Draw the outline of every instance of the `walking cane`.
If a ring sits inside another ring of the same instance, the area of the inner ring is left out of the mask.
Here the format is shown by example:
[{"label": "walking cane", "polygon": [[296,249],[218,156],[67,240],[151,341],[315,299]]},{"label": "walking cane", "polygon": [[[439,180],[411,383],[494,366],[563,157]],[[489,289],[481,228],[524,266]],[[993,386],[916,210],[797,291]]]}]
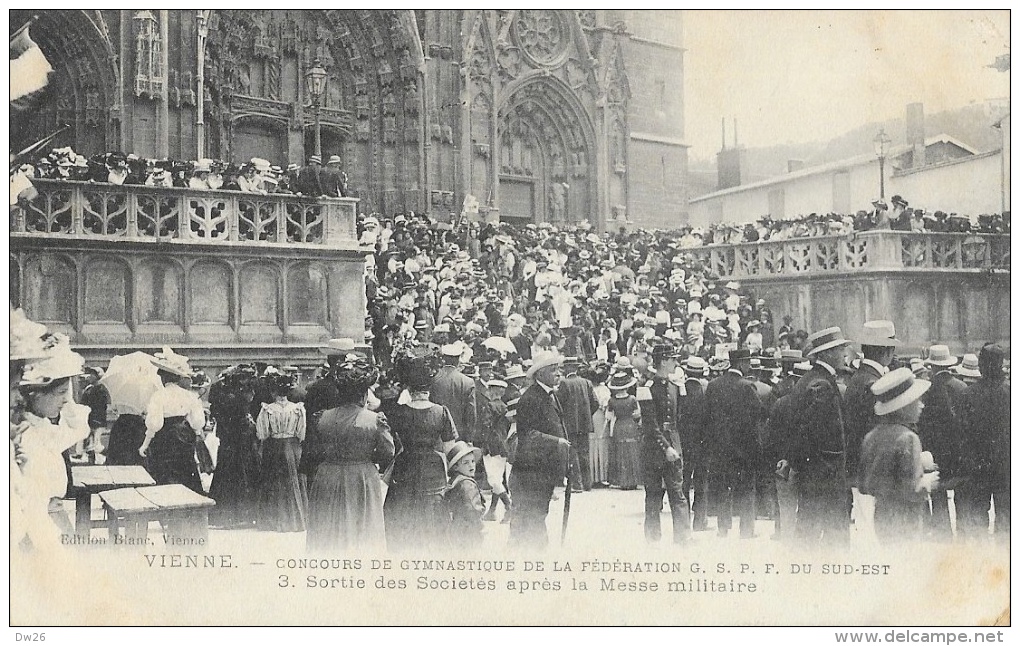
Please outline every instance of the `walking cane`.
[{"label": "walking cane", "polygon": [[566,484],[564,496],[564,503],[563,516],[561,530],[561,547],[565,540],[570,511],[572,487],[571,466],[572,461],[571,456],[572,447],[568,447],[566,454]]}]

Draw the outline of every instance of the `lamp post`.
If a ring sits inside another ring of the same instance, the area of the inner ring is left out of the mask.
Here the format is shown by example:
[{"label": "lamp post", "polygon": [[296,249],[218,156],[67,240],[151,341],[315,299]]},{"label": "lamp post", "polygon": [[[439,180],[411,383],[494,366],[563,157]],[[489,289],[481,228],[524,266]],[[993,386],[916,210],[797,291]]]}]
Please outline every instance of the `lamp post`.
[{"label": "lamp post", "polygon": [[875,151],[879,161],[880,175],[880,198],[884,200],[885,192],[885,187],[884,166],[889,144],[891,143],[891,140],[885,132],[883,127],[873,140]]},{"label": "lamp post", "polygon": [[205,156],[204,85],[205,45],[209,30],[209,10],[199,10],[196,16],[197,38],[197,117],[196,122],[197,158],[202,160]]},{"label": "lamp post", "polygon": [[315,120],[314,125],[315,129],[314,133],[315,155],[322,156],[321,143],[321,135],[320,114],[321,100],[326,88],[327,72],[321,65],[320,59],[316,58],[313,63],[313,66],[306,72],[305,77],[307,89],[311,99]]}]

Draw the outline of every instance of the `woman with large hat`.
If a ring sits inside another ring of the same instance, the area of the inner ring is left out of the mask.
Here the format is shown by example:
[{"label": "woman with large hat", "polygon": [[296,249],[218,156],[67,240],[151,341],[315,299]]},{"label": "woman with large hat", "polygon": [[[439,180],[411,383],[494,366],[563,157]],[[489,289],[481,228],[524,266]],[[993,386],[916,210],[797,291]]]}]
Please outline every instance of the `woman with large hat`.
[{"label": "woman with large hat", "polygon": [[257,375],[253,364],[240,364],[227,369],[211,387],[209,394],[210,413],[215,421],[218,446],[215,472],[210,486],[209,496],[217,502],[210,514],[210,524],[229,529],[251,527],[256,517],[257,484],[259,480],[260,460],[255,424],[249,410],[255,395],[254,386]]},{"label": "woman with large hat", "polygon": [[411,346],[399,350],[394,359],[395,374],[408,391],[411,401],[394,408],[389,418],[391,428],[405,450],[396,458],[385,503],[386,535],[390,548],[435,547],[442,540],[446,524],[442,496],[447,484],[444,456],[458,438],[458,431],[448,408],[429,400],[431,386],[440,362],[433,346]]},{"label": "woman with large hat", "polygon": [[66,497],[69,479],[69,466],[62,453],[89,435],[88,407],[73,402],[72,378],[84,372],[84,359],[70,349],[67,337],[54,334],[43,358],[28,362],[18,383],[24,406],[16,440],[22,476],[20,482],[24,529],[33,546],[56,545],[59,533],[73,532],[70,520],[63,508],[62,498]]},{"label": "woman with large hat", "polygon": [[151,359],[164,386],[150,397],[145,414],[146,434],[138,453],[147,459],[147,468],[157,484],[182,484],[200,494],[204,494],[195,456],[195,445],[205,424],[205,413],[201,402],[196,394],[182,384],[193,375],[187,357],[177,354],[167,346]]},{"label": "woman with large hat", "polygon": [[875,397],[874,411],[878,419],[876,425],[866,434],[861,448],[860,467],[860,493],[875,496],[874,526],[877,536],[883,542],[891,542],[920,537],[922,511],[928,493],[938,483],[938,472],[930,468],[927,474],[922,464],[921,441],[912,429],[918,422],[923,406],[921,398],[931,386],[930,382],[916,379],[909,368],[900,368],[883,375],[870,388]]},{"label": "woman with large hat", "polygon": [[257,436],[261,444],[262,462],[258,514],[259,529],[282,532],[293,532],[304,531],[307,504],[305,491],[298,478],[298,470],[306,428],[306,413],[304,404],[290,401],[287,397],[295,384],[294,376],[282,373],[274,367],[269,367],[262,376],[274,401],[262,404],[256,423]]},{"label": "woman with large hat", "polygon": [[641,438],[642,434],[640,424],[641,410],[633,390],[637,383],[633,371],[617,370],[610,379],[608,387],[612,395],[608,405],[613,450],[610,474],[610,483],[624,490],[632,490],[637,488],[641,477]]}]

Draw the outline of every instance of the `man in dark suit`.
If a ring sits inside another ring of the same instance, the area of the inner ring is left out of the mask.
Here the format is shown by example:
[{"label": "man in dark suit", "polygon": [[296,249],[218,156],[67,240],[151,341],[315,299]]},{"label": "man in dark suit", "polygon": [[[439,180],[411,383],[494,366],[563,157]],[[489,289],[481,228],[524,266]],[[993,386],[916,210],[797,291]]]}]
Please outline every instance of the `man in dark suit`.
[{"label": "man in dark suit", "polygon": [[576,374],[581,361],[576,357],[567,357],[562,365],[565,375],[558,385],[557,398],[563,411],[563,422],[567,437],[571,444],[571,482],[574,492],[589,491],[592,485],[590,471],[589,434],[594,434],[593,415],[598,409],[598,402],[595,396],[593,386],[589,380]]},{"label": "man in dark suit", "polygon": [[705,402],[708,413],[709,430],[716,444],[713,461],[714,481],[720,484],[719,499],[718,534],[725,537],[731,527],[734,514],[740,518],[740,538],[752,538],[754,534],[755,513],[754,504],[754,480],[760,453],[758,433],[758,425],[763,416],[763,408],[754,385],[747,377],[750,372],[751,351],[745,348],[729,350],[730,368],[707,385],[705,392]]},{"label": "man in dark suit", "polygon": [[705,405],[704,392],[708,382],[705,376],[708,369],[707,362],[700,357],[692,356],[687,359],[684,370],[688,376],[684,383],[686,393],[679,397],[679,418],[680,440],[683,452],[684,472],[684,493],[690,498],[692,494],[691,512],[693,516],[693,531],[701,531],[707,529],[708,493],[709,466],[706,453],[705,432],[707,425],[707,411]]},{"label": "man in dark suit", "polygon": [[462,373],[458,367],[463,348],[459,343],[444,345],[441,349],[442,358],[444,364],[434,378],[430,392],[430,401],[446,406],[450,412],[458,434],[461,439],[473,444],[477,428],[476,419],[475,384],[473,380]]},{"label": "man in dark suit", "polygon": [[791,435],[787,449],[790,466],[796,473],[798,500],[796,535],[801,542],[846,545],[849,540],[849,512],[847,500],[846,446],[843,399],[836,381],[837,372],[845,365],[847,341],[838,327],[830,327],[809,335],[806,340],[807,355],[811,362],[811,368],[797,383],[791,392]]},{"label": "man in dark suit", "polygon": [[876,418],[874,411],[875,399],[870,386],[888,371],[888,367],[894,356],[898,341],[895,337],[895,327],[891,321],[878,320],[866,322],[859,342],[864,356],[859,367],[849,379],[844,397],[844,406],[846,414],[846,459],[855,519],[860,508],[858,475],[861,447],[865,436],[875,424]]},{"label": "man in dark suit", "polygon": [[641,460],[642,478],[645,494],[645,509],[644,532],[646,541],[657,542],[661,537],[661,516],[663,493],[668,495],[673,525],[673,543],[682,543],[689,539],[689,509],[684,486],[684,460],[679,428],[679,410],[680,388],[668,379],[676,368],[678,355],[672,345],[660,344],[652,348],[652,364],[655,374],[650,388],[651,396],[651,410],[642,415],[642,455]]},{"label": "man in dark suit", "polygon": [[322,174],[324,194],[328,197],[346,197],[346,176],[341,169],[342,159],[337,155],[332,155],[328,160]]},{"label": "man in dark suit", "polygon": [[314,197],[319,197],[326,194],[325,181],[325,171],[322,166],[322,158],[318,155],[313,155],[309,157],[308,164],[299,170],[295,182],[295,192],[305,196]]},{"label": "man in dark suit", "polygon": [[963,395],[968,387],[950,369],[958,362],[946,345],[933,345],[929,349],[925,363],[932,367],[931,387],[922,397],[924,405],[918,423],[918,434],[923,449],[931,453],[940,475],[940,486],[930,492],[932,506],[931,515],[923,514],[922,517],[933,538],[940,541],[951,541],[953,536],[949,513],[947,489],[953,487],[953,482],[959,470],[957,446],[963,439],[960,421],[961,413],[960,406]]},{"label": "man in dark suit", "polygon": [[995,508],[995,540],[1008,544],[1010,532],[1010,383],[1003,370],[1005,351],[997,344],[988,344],[982,348],[978,357],[981,377],[964,392],[961,403],[963,438],[959,450],[962,481],[954,490],[958,519],[958,532],[970,540],[984,540],[988,527],[988,514],[992,498]]},{"label": "man in dark suit", "polygon": [[569,444],[563,424],[561,408],[556,398],[555,390],[560,381],[562,357],[552,353],[538,353],[528,374],[535,382],[520,398],[517,408],[517,447],[511,473],[510,487],[514,503],[509,538],[511,546],[529,549],[541,549],[547,545],[546,518],[554,488],[561,483],[566,472]]}]

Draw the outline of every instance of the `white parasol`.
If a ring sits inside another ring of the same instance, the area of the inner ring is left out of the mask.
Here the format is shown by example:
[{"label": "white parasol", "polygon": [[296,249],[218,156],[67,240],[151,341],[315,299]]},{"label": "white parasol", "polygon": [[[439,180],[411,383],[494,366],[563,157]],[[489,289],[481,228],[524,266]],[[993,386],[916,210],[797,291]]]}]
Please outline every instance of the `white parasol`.
[{"label": "white parasol", "polygon": [[104,385],[109,393],[112,406],[129,409],[140,412],[144,411],[152,394],[162,387],[162,383],[157,374],[157,369],[151,360],[152,356],[142,352],[135,352],[127,355],[116,356],[112,358],[106,373],[99,383]]},{"label": "white parasol", "polygon": [[485,340],[482,344],[483,346],[501,353],[512,354],[516,354],[517,350],[511,340],[502,336],[493,336]]}]

